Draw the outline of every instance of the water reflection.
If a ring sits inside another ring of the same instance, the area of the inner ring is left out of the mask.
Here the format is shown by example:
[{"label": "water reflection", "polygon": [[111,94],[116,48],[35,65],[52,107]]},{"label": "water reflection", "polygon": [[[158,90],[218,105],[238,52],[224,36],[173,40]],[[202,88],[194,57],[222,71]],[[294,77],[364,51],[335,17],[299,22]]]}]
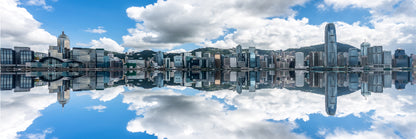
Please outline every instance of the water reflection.
[{"label": "water reflection", "polygon": [[[2,102],[2,108],[7,108],[1,112],[3,122],[5,116],[4,112],[13,111],[7,107],[17,104],[9,102],[9,96],[30,97],[30,94],[20,94],[25,91],[33,93],[40,88],[47,88],[48,94],[42,94],[49,99],[52,94],[61,107],[71,106],[71,93],[92,91],[91,98],[99,99],[103,102],[113,100],[119,94],[123,92],[123,102],[129,105],[128,109],[136,111],[138,117],[128,122],[127,130],[133,132],[144,132],[165,137],[182,138],[183,134],[202,133],[203,129],[215,131],[219,138],[222,132],[229,131],[233,134],[240,134],[240,127],[252,126],[253,136],[261,133],[266,137],[282,138],[274,134],[277,130],[284,129],[281,134],[288,138],[300,137],[290,132],[296,131],[296,126],[287,126],[293,124],[285,122],[300,119],[307,121],[311,118],[310,114],[319,113],[321,107],[326,116],[331,115],[339,117],[344,117],[350,114],[362,117],[373,110],[384,109],[375,104],[384,101],[391,104],[391,108],[388,103],[383,105],[387,109],[396,109],[402,107],[414,108],[414,94],[409,96],[392,96],[388,99],[377,94],[382,93],[386,90],[404,90],[408,84],[414,85],[415,72],[401,71],[363,72],[309,72],[299,71],[166,71],[90,72],[61,72],[1,73],[1,78]],[[411,119],[409,123],[403,122],[396,127],[404,130],[403,137],[413,137],[414,125],[404,126],[416,121]],[[392,117],[411,117],[415,115],[414,110],[408,112],[401,110],[397,112],[392,111]],[[370,97],[383,101],[370,101],[371,105],[364,106],[359,102]],[[191,88],[202,92],[202,93],[178,95],[178,92],[193,92],[185,90]],[[50,105],[54,101],[49,101],[34,111],[36,112]],[[98,112],[103,112],[106,107],[99,107],[89,106],[88,110],[98,108]],[[188,121],[195,123],[202,121],[210,121],[201,125],[194,125]],[[226,125],[236,126],[228,128],[218,124],[227,121]],[[256,116],[251,119],[243,118],[245,115]],[[176,122],[166,121],[168,117],[174,118]],[[271,124],[266,121],[276,122],[278,124]],[[32,122],[39,114],[31,118]],[[24,127],[16,131],[24,131]],[[397,103],[390,100],[397,99]],[[242,136],[233,136],[237,139]],[[357,98],[358,93],[362,99]],[[356,108],[360,106],[369,108]],[[328,135],[335,135],[335,132]],[[352,106],[357,107],[352,110]],[[80,93],[76,96],[84,94]]]},{"label": "water reflection", "polygon": [[204,91],[227,90],[233,90],[240,94],[245,90],[249,92],[255,92],[260,89],[267,89],[273,88],[295,90],[325,95],[325,107],[328,115],[334,115],[337,107],[337,96],[347,95],[361,89],[361,93],[365,98],[373,93],[383,93],[383,88],[389,88],[394,84],[397,90],[405,89],[406,84],[410,83],[414,83],[411,72],[402,71],[360,72],[318,72],[296,71],[169,71],[165,72],[159,71],[129,71],[125,73],[123,72],[41,72],[19,73],[1,73],[1,90],[12,90],[15,92],[26,92],[36,86],[48,86],[49,93],[57,93],[57,99],[63,108],[70,98],[70,91],[101,90],[121,85],[145,88],[158,88],[166,86],[184,86]]}]

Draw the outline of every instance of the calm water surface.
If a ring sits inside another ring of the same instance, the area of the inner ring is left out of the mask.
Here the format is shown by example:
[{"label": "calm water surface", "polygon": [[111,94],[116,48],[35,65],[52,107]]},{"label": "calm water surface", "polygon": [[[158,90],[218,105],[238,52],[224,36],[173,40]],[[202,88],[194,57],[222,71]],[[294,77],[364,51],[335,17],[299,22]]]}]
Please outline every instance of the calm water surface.
[{"label": "calm water surface", "polygon": [[71,138],[194,138],[338,138],[416,138],[416,101],[415,72],[319,72],[295,71],[256,71],[247,72],[225,71],[194,71],[190,72],[174,71],[165,72],[161,71],[130,71],[126,72],[59,72],[1,73],[0,139],[23,138],[57,138],[62,139]]}]

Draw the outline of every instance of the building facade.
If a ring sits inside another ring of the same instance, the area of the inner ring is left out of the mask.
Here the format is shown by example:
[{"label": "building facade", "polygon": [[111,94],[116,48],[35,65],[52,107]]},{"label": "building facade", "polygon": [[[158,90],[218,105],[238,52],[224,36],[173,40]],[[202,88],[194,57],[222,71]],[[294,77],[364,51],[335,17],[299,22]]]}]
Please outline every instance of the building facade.
[{"label": "building facade", "polygon": [[14,64],[16,64],[15,59],[15,57],[16,55],[14,50],[9,48],[1,48],[0,57],[2,59],[0,59],[2,66],[10,65],[10,66]]}]

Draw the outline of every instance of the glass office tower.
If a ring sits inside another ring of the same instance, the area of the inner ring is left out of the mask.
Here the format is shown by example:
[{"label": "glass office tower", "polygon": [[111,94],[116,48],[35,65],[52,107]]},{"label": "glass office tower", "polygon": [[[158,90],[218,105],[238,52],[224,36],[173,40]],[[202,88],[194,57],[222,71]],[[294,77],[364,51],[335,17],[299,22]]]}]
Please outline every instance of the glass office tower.
[{"label": "glass office tower", "polygon": [[325,28],[325,44],[324,48],[325,52],[325,58],[324,63],[325,67],[336,67],[337,65],[337,49],[336,34],[335,25],[332,23],[328,23]]},{"label": "glass office tower", "polygon": [[257,64],[256,65],[256,60],[255,47],[249,47],[249,55],[250,53],[249,60],[249,67],[251,68],[255,68]]}]

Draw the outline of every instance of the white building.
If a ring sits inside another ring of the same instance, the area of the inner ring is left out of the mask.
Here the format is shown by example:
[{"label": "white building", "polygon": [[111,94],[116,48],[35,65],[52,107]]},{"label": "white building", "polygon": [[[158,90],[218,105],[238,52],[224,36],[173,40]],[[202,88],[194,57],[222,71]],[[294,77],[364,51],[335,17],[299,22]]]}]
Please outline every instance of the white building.
[{"label": "white building", "polygon": [[305,69],[304,62],[304,53],[302,52],[296,52],[295,55],[295,68],[298,69]]}]

